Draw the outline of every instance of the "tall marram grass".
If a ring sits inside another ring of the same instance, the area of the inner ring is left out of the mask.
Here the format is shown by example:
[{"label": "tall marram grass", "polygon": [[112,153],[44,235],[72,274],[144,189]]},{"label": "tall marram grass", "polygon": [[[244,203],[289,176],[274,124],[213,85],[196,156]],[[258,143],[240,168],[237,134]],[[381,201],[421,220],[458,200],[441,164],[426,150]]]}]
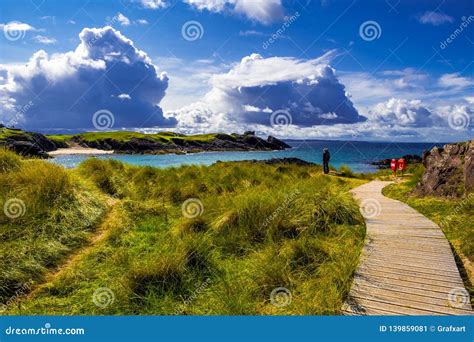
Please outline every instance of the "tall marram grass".
[{"label": "tall marram grass", "polygon": [[40,279],[47,269],[55,266],[72,250],[78,247],[87,239],[94,224],[104,210],[100,194],[72,173],[56,165],[38,160],[24,160],[10,151],[0,150],[0,220],[0,303],[6,302],[20,289]]},{"label": "tall marram grass", "polygon": [[[337,314],[348,291],[363,243],[365,229],[357,205],[347,191],[363,180],[324,176],[318,166],[273,165],[245,162],[218,163],[211,166],[188,166],[164,169],[128,166],[117,162],[88,159],[75,172],[57,169],[75,181],[57,180],[65,185],[55,187],[60,189],[73,184],[91,184],[105,194],[114,196],[117,203],[103,224],[108,236],[83,253],[78,261],[39,288],[31,298],[22,302],[21,309],[11,308],[10,313],[91,314]],[[271,292],[277,287],[286,287],[292,294],[292,302],[283,308],[271,304]],[[202,202],[202,210],[196,218],[184,217],[181,204],[190,197]],[[97,307],[92,299],[96,290],[105,287],[113,292],[114,301],[105,307]],[[73,198],[61,195],[62,201],[75,203]]]}]

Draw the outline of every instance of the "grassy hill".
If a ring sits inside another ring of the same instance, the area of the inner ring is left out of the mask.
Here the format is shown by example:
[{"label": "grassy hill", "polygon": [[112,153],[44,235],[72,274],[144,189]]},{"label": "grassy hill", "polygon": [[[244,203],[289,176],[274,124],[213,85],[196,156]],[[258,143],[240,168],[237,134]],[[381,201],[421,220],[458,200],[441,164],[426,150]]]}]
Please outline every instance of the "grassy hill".
[{"label": "grassy hill", "polygon": [[106,150],[129,154],[142,153],[156,154],[173,153],[188,153],[208,151],[243,151],[266,150],[281,150],[290,148],[290,146],[274,137],[270,136],[266,139],[256,136],[253,131],[242,134],[228,134],[220,133],[187,135],[171,132],[161,132],[153,134],[147,134],[138,132],[126,131],[100,132],[90,132],[75,134],[44,135],[39,133],[29,132],[16,129],[7,128],[0,125],[0,147],[5,147],[22,155],[48,158],[48,152],[67,147],[76,146]]},{"label": "grassy hill", "polygon": [[112,132],[89,132],[77,134],[69,134],[45,135],[52,140],[67,143],[72,141],[75,139],[79,140],[80,139],[87,142],[94,142],[109,139],[124,142],[130,141],[132,139],[148,139],[159,142],[168,142],[173,138],[177,138],[190,141],[210,141],[216,138],[217,134],[201,134],[189,136],[183,134],[172,132],[163,132],[152,134],[147,134],[138,132],[124,131],[114,131]]},{"label": "grassy hill", "polygon": [[163,132],[152,134],[147,134],[136,132],[117,131],[113,132],[90,132],[72,135],[50,135],[46,137],[57,144],[77,145],[108,150],[113,150],[118,153],[173,153],[211,151],[234,150],[248,151],[249,150],[279,150],[291,147],[283,142],[271,136],[266,140],[255,135],[254,132],[247,132],[243,134],[229,134],[219,133],[207,134],[187,135],[171,132]]},{"label": "grassy hill", "polygon": [[1,301],[7,304],[5,314],[332,314],[338,314],[343,300],[349,288],[363,243],[365,228],[357,205],[347,191],[365,181],[323,175],[319,166],[241,162],[162,169],[128,166],[116,161],[89,159],[72,171],[41,161],[24,160],[6,150],[0,153],[0,206],[5,206],[7,199],[16,198],[24,202],[23,214],[12,218],[1,213],[0,265]]}]

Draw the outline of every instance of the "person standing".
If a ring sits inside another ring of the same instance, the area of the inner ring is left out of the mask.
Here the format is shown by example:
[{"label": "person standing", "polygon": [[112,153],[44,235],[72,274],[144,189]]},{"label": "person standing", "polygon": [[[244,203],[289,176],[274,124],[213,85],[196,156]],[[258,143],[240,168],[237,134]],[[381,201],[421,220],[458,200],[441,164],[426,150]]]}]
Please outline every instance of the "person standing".
[{"label": "person standing", "polygon": [[323,151],[323,163],[324,173],[327,174],[329,173],[329,168],[330,154],[328,149],[326,148],[324,148]]}]

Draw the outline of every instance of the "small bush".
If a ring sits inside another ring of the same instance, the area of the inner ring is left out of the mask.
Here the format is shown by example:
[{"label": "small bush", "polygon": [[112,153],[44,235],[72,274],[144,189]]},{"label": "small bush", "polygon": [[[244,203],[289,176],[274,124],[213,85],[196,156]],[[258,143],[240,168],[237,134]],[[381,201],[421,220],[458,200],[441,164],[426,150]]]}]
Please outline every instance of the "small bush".
[{"label": "small bush", "polygon": [[339,174],[344,177],[353,178],[355,177],[355,175],[351,168],[347,165],[341,165],[339,169]]},{"label": "small bush", "polygon": [[425,170],[424,166],[421,164],[416,164],[416,165],[409,167],[409,170],[407,171],[411,171],[412,175],[412,177],[407,181],[407,185],[410,186],[416,186],[421,180]]}]

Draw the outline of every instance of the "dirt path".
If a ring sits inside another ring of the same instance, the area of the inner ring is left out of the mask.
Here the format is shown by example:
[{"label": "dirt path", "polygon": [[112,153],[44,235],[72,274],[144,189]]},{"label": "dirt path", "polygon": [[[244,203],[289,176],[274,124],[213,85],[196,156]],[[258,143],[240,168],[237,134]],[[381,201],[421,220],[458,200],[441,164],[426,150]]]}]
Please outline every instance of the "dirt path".
[{"label": "dirt path", "polygon": [[33,297],[44,285],[53,281],[63,272],[72,267],[79,261],[81,257],[85,255],[98,244],[107,238],[109,231],[106,227],[108,221],[118,200],[110,198],[107,202],[108,206],[107,212],[98,225],[98,226],[89,240],[84,246],[74,251],[66,260],[46,274],[42,279],[40,283],[36,284],[32,290],[24,297],[20,299],[23,300]]}]

